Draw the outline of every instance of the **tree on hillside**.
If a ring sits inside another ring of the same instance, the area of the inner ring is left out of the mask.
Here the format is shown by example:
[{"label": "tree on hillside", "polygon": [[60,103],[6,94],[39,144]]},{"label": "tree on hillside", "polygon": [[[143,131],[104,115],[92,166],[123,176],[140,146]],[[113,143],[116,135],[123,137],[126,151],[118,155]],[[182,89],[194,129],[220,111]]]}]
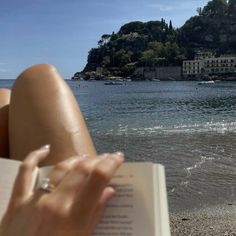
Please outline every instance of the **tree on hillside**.
[{"label": "tree on hillside", "polygon": [[88,56],[87,63],[83,71],[94,71],[97,69],[95,68],[101,65],[99,64],[102,59],[102,56],[100,51],[99,48],[92,48],[89,52]]},{"label": "tree on hillside", "polygon": [[204,16],[222,16],[227,12],[228,6],[227,0],[213,0],[209,2],[208,3],[203,9],[202,14]]},{"label": "tree on hillside", "polygon": [[123,49],[118,50],[120,51],[115,52],[114,59],[114,60],[116,67],[121,67],[131,62],[132,51],[131,53],[130,51],[128,52]]},{"label": "tree on hillside", "polygon": [[111,61],[110,56],[105,56],[102,61],[101,66],[103,67],[107,67],[111,65]]},{"label": "tree on hillside", "polygon": [[179,46],[175,43],[173,43],[167,42],[165,46],[166,55],[166,59],[169,63],[171,65],[175,65],[176,63],[177,58],[180,54],[180,50]]},{"label": "tree on hillside", "polygon": [[121,27],[118,33],[120,35],[125,34],[129,34],[133,32],[136,32],[140,34],[143,34],[144,27],[144,23],[139,21],[133,21],[135,22],[131,22],[126,24]]},{"label": "tree on hillside", "polygon": [[173,30],[172,21],[170,19],[169,26],[169,30]]},{"label": "tree on hillside", "polygon": [[236,17],[236,0],[229,0],[228,5],[228,14],[231,16]]},{"label": "tree on hillside", "polygon": [[105,35],[102,35],[100,40],[98,41],[98,45],[101,46],[102,46],[108,43],[111,37],[111,35],[107,34],[103,34]]},{"label": "tree on hillside", "polygon": [[197,12],[200,17],[202,14],[202,8],[200,6],[198,9],[197,7]]},{"label": "tree on hillside", "polygon": [[134,69],[139,66],[177,66],[181,65],[184,59],[193,59],[197,50],[212,50],[219,54],[231,54],[236,53],[236,42],[235,38],[236,32],[235,24],[236,20],[236,0],[209,0],[205,7],[197,9],[198,14],[188,19],[180,29],[173,28],[172,21],[167,24],[163,18],[159,21],[153,21],[143,22],[137,21],[128,23],[122,26],[117,33],[113,32],[111,35],[107,34],[102,35],[97,48],[91,49],[88,56],[88,62],[83,72],[90,71],[95,71],[97,67],[103,67],[103,70],[110,74],[125,76],[132,74]]},{"label": "tree on hillside", "polygon": [[165,55],[165,49],[163,43],[155,41],[152,41],[154,42],[150,42],[148,45],[148,49],[151,50],[153,50],[157,56],[162,57],[166,56]]},{"label": "tree on hillside", "polygon": [[177,44],[178,43],[174,43],[168,42],[164,44],[160,42],[155,41],[149,43],[148,46],[147,50],[144,51],[141,58],[141,64],[144,66],[161,66],[174,65],[178,65],[182,63],[181,58],[185,58],[186,57],[182,54],[184,53]]}]

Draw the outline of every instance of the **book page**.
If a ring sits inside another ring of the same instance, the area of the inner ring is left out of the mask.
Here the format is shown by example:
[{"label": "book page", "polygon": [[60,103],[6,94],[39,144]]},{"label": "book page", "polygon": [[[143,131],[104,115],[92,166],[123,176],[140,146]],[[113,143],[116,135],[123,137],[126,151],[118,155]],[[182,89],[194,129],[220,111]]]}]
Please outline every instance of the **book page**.
[{"label": "book page", "polygon": [[154,217],[154,208],[153,169],[152,164],[142,163],[125,163],[119,170],[115,177],[112,179],[111,184],[116,190],[116,194],[107,207],[105,213],[94,234],[94,236],[142,236],[146,235],[151,236],[155,236]]},{"label": "book page", "polygon": [[[19,167],[21,163],[20,161],[12,160],[8,159],[0,158],[0,220],[1,220],[7,208],[10,198],[12,190],[18,171]],[[36,169],[33,174],[32,188],[33,190],[33,186],[36,179],[37,173],[37,169]]]},{"label": "book page", "polygon": [[[104,215],[96,229],[94,236],[169,236],[169,222],[166,191],[165,180],[164,167],[158,164],[153,165],[152,163],[124,163],[113,178],[110,184],[112,186],[116,189],[116,195],[110,202],[105,211]],[[38,181],[40,183],[43,178],[47,177],[48,173],[52,170],[52,167],[44,167],[40,169]]]}]

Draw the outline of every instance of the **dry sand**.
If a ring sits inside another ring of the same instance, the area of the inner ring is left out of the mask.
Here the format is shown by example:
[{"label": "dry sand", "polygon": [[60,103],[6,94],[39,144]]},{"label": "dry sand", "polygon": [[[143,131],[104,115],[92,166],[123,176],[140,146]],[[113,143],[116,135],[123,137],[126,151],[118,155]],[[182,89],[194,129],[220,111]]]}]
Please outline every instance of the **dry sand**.
[{"label": "dry sand", "polygon": [[171,230],[172,236],[199,236],[203,235],[216,236],[236,236],[236,201],[235,203],[231,203],[223,205],[204,208],[186,212],[176,213],[170,215],[171,226]]}]

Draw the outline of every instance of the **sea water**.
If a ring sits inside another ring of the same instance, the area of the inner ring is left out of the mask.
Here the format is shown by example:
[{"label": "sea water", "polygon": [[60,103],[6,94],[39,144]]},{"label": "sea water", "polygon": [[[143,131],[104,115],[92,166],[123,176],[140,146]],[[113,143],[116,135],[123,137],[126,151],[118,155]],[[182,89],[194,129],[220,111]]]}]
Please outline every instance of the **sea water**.
[{"label": "sea water", "polygon": [[[236,193],[236,82],[219,82],[209,85],[199,85],[195,81],[183,82],[164,82],[125,82],[121,85],[106,85],[101,81],[67,81],[79,103],[96,146],[99,153],[119,150],[124,151],[127,161],[149,161],[164,164],[166,169],[167,186],[170,212],[201,207],[217,204],[229,204],[235,199]],[[0,80],[0,87],[12,87],[13,80]]]}]

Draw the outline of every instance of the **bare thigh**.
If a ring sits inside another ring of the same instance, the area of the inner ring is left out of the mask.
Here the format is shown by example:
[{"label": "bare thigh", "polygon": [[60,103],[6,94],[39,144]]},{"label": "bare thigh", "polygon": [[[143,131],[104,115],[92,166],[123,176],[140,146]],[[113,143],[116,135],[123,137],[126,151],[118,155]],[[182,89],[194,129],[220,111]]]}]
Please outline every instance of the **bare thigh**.
[{"label": "bare thigh", "polygon": [[10,94],[10,90],[6,89],[0,88],[0,157],[9,157],[9,149],[8,130],[8,114],[9,110]]},{"label": "bare thigh", "polygon": [[54,67],[46,64],[32,66],[21,74],[16,81],[12,89],[11,99],[9,113],[9,126],[10,156],[11,159],[23,160],[29,152],[46,144],[51,144],[51,153],[43,165],[55,164],[72,156],[86,154],[93,156],[97,154],[78,104],[69,87]]}]

